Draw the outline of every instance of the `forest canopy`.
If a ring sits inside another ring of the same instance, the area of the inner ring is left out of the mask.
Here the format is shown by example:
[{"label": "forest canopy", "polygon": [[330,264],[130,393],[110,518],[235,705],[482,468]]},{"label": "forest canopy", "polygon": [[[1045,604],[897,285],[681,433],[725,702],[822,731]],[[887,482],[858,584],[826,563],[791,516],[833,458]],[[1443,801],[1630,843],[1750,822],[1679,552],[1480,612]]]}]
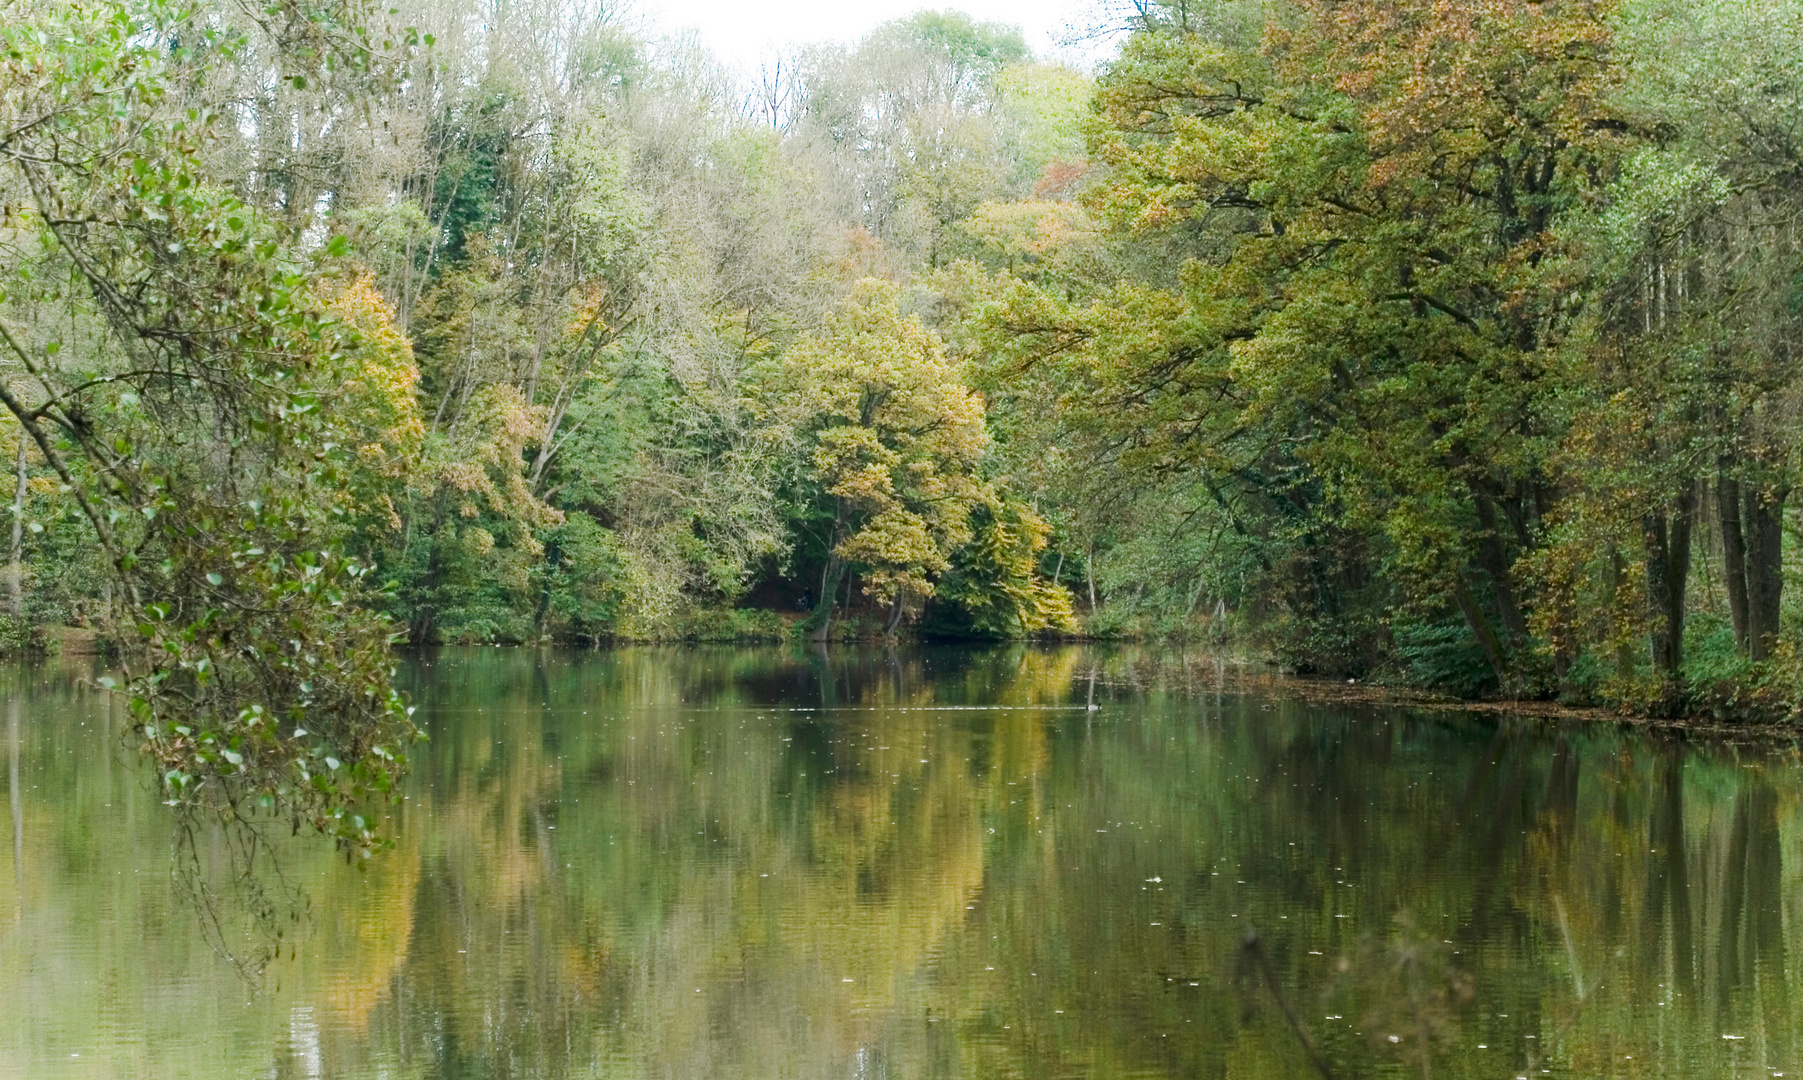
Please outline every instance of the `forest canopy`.
[{"label": "forest canopy", "polygon": [[1803,4],[1724,0],[1141,3],[1093,72],[1034,58],[1018,30],[930,10],[885,25],[854,46],[798,46],[745,82],[686,39],[646,39],[609,7],[560,0],[333,3],[6,0],[0,167],[0,393],[15,476],[8,638],[23,647],[57,626],[91,626],[128,656],[140,721],[173,789],[281,799],[353,844],[373,836],[351,806],[389,784],[412,728],[387,669],[391,644],[1086,635],[1199,639],[1318,674],[1666,712],[1785,715],[1799,698],[1797,590],[1787,590],[1799,422],[1795,343],[1803,316]]}]

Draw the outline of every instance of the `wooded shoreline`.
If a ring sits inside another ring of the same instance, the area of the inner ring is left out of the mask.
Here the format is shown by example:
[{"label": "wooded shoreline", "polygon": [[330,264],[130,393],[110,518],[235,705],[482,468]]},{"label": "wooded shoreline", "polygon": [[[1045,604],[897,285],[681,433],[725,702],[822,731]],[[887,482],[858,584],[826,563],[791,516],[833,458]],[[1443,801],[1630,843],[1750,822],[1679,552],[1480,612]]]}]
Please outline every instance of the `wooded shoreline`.
[{"label": "wooded shoreline", "polygon": [[1803,0],[1565,0],[1144,3],[1125,13],[1114,54],[1088,71],[1032,55],[1019,31],[950,11],[916,11],[849,45],[801,45],[748,80],[687,39],[651,39],[608,8],[529,0],[496,13],[479,0],[295,3],[4,0],[0,158],[0,393],[13,513],[0,644],[24,649],[71,622],[118,641],[135,722],[175,804],[231,813],[266,800],[366,853],[379,841],[359,802],[392,792],[418,731],[392,677],[396,643],[907,637],[1205,640],[1303,673],[1478,699],[1782,724],[1803,710],[1803,594],[1796,588],[1803,411]]}]

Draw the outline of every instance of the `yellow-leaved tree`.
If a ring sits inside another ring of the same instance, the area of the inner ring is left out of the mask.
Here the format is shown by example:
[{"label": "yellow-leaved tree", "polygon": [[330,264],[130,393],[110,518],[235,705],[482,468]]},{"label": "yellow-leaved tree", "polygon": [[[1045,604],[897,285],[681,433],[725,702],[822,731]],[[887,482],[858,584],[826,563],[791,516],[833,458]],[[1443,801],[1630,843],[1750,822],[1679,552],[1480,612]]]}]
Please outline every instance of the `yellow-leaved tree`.
[{"label": "yellow-leaved tree", "polygon": [[865,594],[889,606],[887,630],[892,633],[905,613],[934,592],[934,579],[950,567],[952,551],[971,540],[971,511],[995,499],[977,470],[989,443],[982,399],[964,384],[934,335],[916,318],[902,315],[895,286],[867,278],[819,333],[800,342],[779,361],[767,385],[773,429],[793,439],[830,529],[815,638],[823,641],[831,630],[832,600],[852,565],[859,567]]},{"label": "yellow-leaved tree", "polygon": [[401,519],[392,498],[397,482],[406,480],[413,471],[426,439],[418,402],[419,371],[408,339],[396,324],[391,309],[375,287],[372,273],[364,272],[343,278],[322,280],[315,289],[328,315],[354,332],[358,347],[334,355],[339,432],[355,452],[340,499],[348,506],[376,516],[373,526],[386,530],[400,529]]}]

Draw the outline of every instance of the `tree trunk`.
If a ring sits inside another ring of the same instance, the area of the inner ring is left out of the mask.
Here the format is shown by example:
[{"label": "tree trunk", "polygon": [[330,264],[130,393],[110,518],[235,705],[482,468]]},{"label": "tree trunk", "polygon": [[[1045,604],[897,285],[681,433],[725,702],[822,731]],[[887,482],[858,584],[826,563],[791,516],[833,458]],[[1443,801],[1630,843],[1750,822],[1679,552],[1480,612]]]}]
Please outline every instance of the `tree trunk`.
[{"label": "tree trunk", "polygon": [[412,614],[409,629],[409,644],[427,645],[434,628],[437,579],[441,567],[440,540],[445,530],[445,516],[441,513],[436,516],[436,524],[429,534],[427,564],[418,593],[420,601]]},{"label": "tree trunk", "polygon": [[1736,645],[1744,654],[1750,649],[1746,561],[1746,549],[1741,517],[1741,495],[1739,482],[1718,469],[1716,492],[1717,513],[1722,542],[1724,575]]},{"label": "tree trunk", "polygon": [[1094,550],[1091,546],[1086,561],[1086,566],[1089,604],[1090,612],[1093,618],[1096,612],[1097,604],[1094,569]]},{"label": "tree trunk", "polygon": [[1644,516],[1643,527],[1646,545],[1646,590],[1651,621],[1650,648],[1653,667],[1668,684],[1676,683],[1680,676],[1685,609],[1685,597],[1690,559],[1690,546],[1696,499],[1694,482],[1686,481],[1668,513],[1663,510]]},{"label": "tree trunk", "polygon": [[1743,500],[1745,513],[1746,580],[1749,657],[1756,661],[1768,659],[1778,634],[1782,589],[1782,514],[1788,488],[1775,488],[1761,491],[1748,492]]},{"label": "tree trunk", "polygon": [[1493,504],[1488,497],[1474,493],[1474,500],[1482,532],[1479,538],[1478,548],[1480,564],[1490,579],[1494,598],[1503,627],[1511,642],[1518,643],[1528,638],[1528,627],[1521,607],[1512,586],[1512,577],[1503,539],[1497,528],[1497,519]]},{"label": "tree trunk", "polygon": [[819,619],[811,635],[811,640],[820,643],[828,642],[834,614],[837,605],[839,584],[844,571],[844,563],[835,555],[829,554],[822,574],[820,600],[818,607]]},{"label": "tree trunk", "polygon": [[886,621],[884,633],[886,639],[894,639],[904,613],[903,594],[898,590],[891,604],[891,608]]},{"label": "tree trunk", "polygon": [[847,565],[837,554],[837,549],[842,542],[846,531],[846,511],[842,500],[836,500],[833,524],[827,538],[825,563],[823,567],[817,609],[820,617],[809,638],[816,643],[828,642],[835,609],[837,604],[839,583]]},{"label": "tree trunk", "polygon": [[1500,687],[1507,685],[1507,662],[1504,647],[1493,626],[1481,610],[1462,576],[1455,575],[1453,587],[1454,597],[1493,670]]},{"label": "tree trunk", "polygon": [[556,571],[562,560],[561,547],[553,540],[545,546],[543,566],[547,572],[543,575],[544,583],[534,609],[532,624],[535,638],[542,637],[551,601]]},{"label": "tree trunk", "polygon": [[25,434],[21,431],[18,443],[16,462],[16,484],[13,502],[13,513],[10,556],[8,571],[8,589],[11,615],[20,620],[24,617],[22,565],[23,549],[23,511],[28,488],[28,479]]}]

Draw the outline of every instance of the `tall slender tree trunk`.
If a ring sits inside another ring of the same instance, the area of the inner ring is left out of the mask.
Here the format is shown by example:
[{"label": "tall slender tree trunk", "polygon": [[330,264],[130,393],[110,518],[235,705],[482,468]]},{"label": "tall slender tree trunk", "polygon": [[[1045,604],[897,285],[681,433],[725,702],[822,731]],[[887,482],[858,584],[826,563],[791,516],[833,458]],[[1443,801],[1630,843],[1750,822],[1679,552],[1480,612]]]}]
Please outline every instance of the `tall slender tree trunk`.
[{"label": "tall slender tree trunk", "polygon": [[1504,645],[1488,617],[1484,614],[1461,574],[1456,574],[1453,583],[1453,596],[1492,668],[1500,686],[1507,686],[1507,657]]},{"label": "tall slender tree trunk", "polygon": [[427,644],[434,629],[438,581],[441,564],[439,541],[445,529],[445,515],[441,512],[436,515],[436,523],[429,533],[427,563],[419,592],[420,602],[410,617],[409,635],[411,644],[420,645]]},{"label": "tall slender tree trunk", "polygon": [[1671,689],[1680,679],[1686,593],[1696,498],[1696,484],[1687,480],[1671,506],[1643,517],[1643,529],[1646,545],[1646,590],[1651,619],[1650,648],[1653,666]]},{"label": "tall slender tree trunk", "polygon": [[1750,649],[1745,538],[1742,527],[1740,482],[1718,467],[1716,490],[1717,515],[1723,551],[1723,570],[1735,640],[1738,648],[1744,653]]},{"label": "tall slender tree trunk", "polygon": [[817,608],[819,619],[811,634],[812,641],[823,643],[829,641],[832,623],[838,601],[838,590],[844,571],[844,563],[835,555],[829,554],[822,575],[819,604]]},{"label": "tall slender tree trunk", "polygon": [[1782,513],[1788,493],[1787,487],[1744,492],[1747,603],[1748,611],[1748,655],[1755,661],[1769,658],[1778,633],[1782,591]]},{"label": "tall slender tree trunk", "polygon": [[8,571],[8,591],[11,614],[17,619],[23,619],[23,583],[22,568],[23,546],[23,515],[25,499],[28,491],[28,480],[25,433],[20,431],[16,461],[16,483],[14,496],[10,556]]},{"label": "tall slender tree trunk", "polygon": [[1094,570],[1094,550],[1092,546],[1089,550],[1086,560],[1086,569],[1090,615],[1094,616],[1097,608],[1097,601]]},{"label": "tall slender tree trunk", "polygon": [[826,560],[822,573],[819,604],[819,620],[811,635],[813,641],[823,643],[828,641],[838,597],[839,584],[846,568],[844,561],[837,554],[837,549],[843,538],[845,527],[845,509],[841,504],[836,506],[834,523],[828,539]]}]

